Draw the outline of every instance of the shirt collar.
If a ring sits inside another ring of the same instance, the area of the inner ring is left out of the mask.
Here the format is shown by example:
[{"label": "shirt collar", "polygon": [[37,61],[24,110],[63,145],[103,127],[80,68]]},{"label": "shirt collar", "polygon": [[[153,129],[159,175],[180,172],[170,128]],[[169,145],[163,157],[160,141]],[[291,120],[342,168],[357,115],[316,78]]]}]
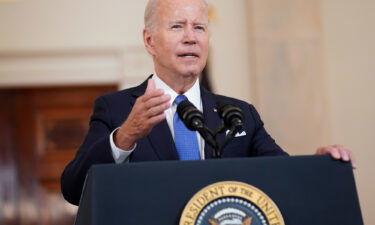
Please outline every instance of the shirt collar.
[{"label": "shirt collar", "polygon": [[[188,90],[184,93],[184,94],[192,104],[200,110],[202,110],[201,103],[200,88],[199,79],[197,79],[194,85]],[[154,80],[156,88],[158,88],[163,89],[165,93],[170,95],[171,97],[171,104],[172,106],[173,102],[178,95],[176,92],[163,81],[158,77],[156,73],[155,72],[153,77],[152,75],[152,79]]]}]

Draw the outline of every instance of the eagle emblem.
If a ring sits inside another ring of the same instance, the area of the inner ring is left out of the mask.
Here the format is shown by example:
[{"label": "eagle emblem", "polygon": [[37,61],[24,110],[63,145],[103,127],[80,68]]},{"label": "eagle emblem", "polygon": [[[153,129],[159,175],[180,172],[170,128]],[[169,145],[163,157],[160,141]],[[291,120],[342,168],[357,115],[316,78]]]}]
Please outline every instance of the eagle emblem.
[{"label": "eagle emblem", "polygon": [[221,210],[214,214],[213,218],[209,218],[208,221],[211,225],[251,225],[252,220],[252,216],[247,216],[246,213],[241,210],[234,208],[225,208]]}]

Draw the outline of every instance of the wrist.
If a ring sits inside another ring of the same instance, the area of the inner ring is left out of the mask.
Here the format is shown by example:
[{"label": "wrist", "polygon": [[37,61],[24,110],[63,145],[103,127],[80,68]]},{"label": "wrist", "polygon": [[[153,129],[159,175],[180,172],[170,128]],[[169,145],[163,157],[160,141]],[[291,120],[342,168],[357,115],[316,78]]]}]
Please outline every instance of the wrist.
[{"label": "wrist", "polygon": [[126,133],[127,132],[122,132],[120,127],[120,129],[116,130],[114,134],[114,142],[117,147],[124,150],[129,151],[134,148],[136,142],[134,138],[130,137],[132,136]]}]

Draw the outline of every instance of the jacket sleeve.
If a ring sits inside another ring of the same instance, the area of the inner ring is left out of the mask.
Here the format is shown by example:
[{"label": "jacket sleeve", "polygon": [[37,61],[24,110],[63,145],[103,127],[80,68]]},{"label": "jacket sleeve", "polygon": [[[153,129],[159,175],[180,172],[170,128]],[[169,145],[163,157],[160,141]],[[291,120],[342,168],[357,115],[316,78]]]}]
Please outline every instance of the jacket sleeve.
[{"label": "jacket sleeve", "polygon": [[94,104],[94,110],[90,120],[88,133],[85,138],[83,143],[78,150],[74,158],[66,167],[61,177],[61,188],[64,198],[69,202],[78,206],[86,175],[89,169],[94,164],[114,163],[114,160],[112,156],[109,138],[110,134],[114,128],[111,124],[109,109],[103,97],[99,97]]},{"label": "jacket sleeve", "polygon": [[261,119],[259,114],[253,105],[250,105],[250,111],[255,125],[255,129],[250,146],[252,150],[252,155],[255,156],[279,156],[288,155],[280,146],[276,144],[275,140],[270,136],[264,127],[264,123]]}]

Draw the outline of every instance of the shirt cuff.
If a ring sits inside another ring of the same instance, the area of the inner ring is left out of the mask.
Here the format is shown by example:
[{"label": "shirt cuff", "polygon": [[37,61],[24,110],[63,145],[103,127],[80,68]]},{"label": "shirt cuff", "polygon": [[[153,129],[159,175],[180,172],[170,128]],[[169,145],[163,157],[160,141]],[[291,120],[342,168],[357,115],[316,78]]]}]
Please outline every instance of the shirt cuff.
[{"label": "shirt cuff", "polygon": [[112,131],[112,132],[110,135],[110,142],[112,153],[112,155],[116,164],[118,164],[129,161],[129,157],[132,152],[133,152],[137,145],[135,144],[133,148],[129,150],[124,150],[117,147],[114,142],[113,136],[115,132],[119,129],[119,127]]}]

